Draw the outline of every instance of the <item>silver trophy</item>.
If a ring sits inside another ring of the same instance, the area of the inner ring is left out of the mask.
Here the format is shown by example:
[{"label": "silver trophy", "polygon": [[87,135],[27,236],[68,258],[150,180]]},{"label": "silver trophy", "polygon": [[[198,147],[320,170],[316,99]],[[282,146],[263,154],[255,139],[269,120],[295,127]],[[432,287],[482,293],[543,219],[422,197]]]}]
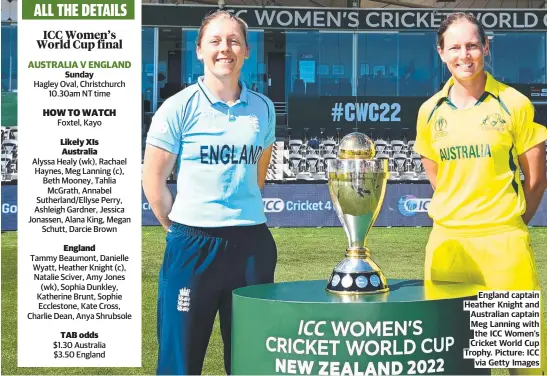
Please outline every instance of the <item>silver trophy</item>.
[{"label": "silver trophy", "polygon": [[368,234],[380,211],[386,190],[389,173],[387,160],[374,160],[375,150],[373,140],[361,133],[354,132],[347,135],[341,140],[337,158],[328,162],[328,184],[331,198],[335,209],[347,235],[349,245],[346,251],[345,258],[334,269],[328,281],[327,291],[339,294],[366,294],[387,292],[389,289],[386,278],[378,266],[371,258],[371,252],[365,245]]}]

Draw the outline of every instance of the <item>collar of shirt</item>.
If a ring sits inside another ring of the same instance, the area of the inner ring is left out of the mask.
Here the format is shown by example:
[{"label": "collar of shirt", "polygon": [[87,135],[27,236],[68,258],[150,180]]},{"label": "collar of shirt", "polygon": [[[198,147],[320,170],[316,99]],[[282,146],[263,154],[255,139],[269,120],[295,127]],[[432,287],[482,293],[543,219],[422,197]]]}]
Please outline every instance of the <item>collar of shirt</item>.
[{"label": "collar of shirt", "polygon": [[[499,98],[499,89],[497,80],[495,80],[489,72],[485,72],[487,77],[485,87],[485,91],[477,101],[474,106],[476,106],[480,104],[490,95],[497,99]],[[454,79],[455,78],[451,77],[446,83],[441,91],[441,96],[439,99],[439,104],[445,101],[451,108],[458,109],[449,98],[450,90],[454,84]]]},{"label": "collar of shirt", "polygon": [[[202,92],[211,104],[212,105],[219,103],[226,104],[212,93],[206,86],[203,81],[205,76],[200,76],[197,81],[199,87]],[[239,85],[241,88],[239,99],[233,104],[236,105],[239,103],[243,103],[248,104],[248,91],[244,82],[239,79]]]}]

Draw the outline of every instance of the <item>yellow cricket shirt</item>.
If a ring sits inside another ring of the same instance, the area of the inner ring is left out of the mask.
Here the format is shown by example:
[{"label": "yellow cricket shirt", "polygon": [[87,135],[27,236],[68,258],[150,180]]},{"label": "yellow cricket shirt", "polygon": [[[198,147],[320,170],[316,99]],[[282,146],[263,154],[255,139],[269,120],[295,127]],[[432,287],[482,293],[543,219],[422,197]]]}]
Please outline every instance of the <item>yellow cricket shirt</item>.
[{"label": "yellow cricket shirt", "polygon": [[443,89],[423,104],[419,111],[417,123],[417,135],[414,147],[415,152],[436,162],[438,166],[437,185],[429,209],[429,216],[438,224],[445,227],[477,229],[483,227],[512,224],[520,221],[520,217],[525,211],[525,199],[520,179],[519,155],[547,139],[547,128],[534,122],[534,108],[529,99],[514,89],[497,81],[488,72],[485,93],[474,107],[466,109],[456,109],[448,98],[449,91],[454,82],[452,77],[446,84]]}]

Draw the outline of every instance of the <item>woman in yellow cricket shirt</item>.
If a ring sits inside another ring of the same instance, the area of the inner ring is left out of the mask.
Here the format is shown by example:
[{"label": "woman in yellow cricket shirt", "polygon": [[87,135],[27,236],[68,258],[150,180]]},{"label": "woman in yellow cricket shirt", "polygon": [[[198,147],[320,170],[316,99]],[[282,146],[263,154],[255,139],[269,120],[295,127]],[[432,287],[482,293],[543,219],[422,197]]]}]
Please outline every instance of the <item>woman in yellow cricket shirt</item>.
[{"label": "woman in yellow cricket shirt", "polygon": [[[443,22],[437,33],[437,51],[452,75],[442,90],[425,102],[419,110],[415,151],[421,155],[426,173],[435,191],[428,211],[434,223],[426,249],[425,266],[425,279],[474,283],[495,290],[540,290],[539,283],[527,225],[537,210],[547,185],[545,147],[547,128],[534,122],[534,109],[530,100],[514,89],[495,80],[484,68],[484,58],[489,52],[489,44],[482,26],[471,14],[453,13]],[[545,356],[545,333],[542,329],[541,369],[510,369],[511,374],[545,374],[547,363]],[[522,183],[520,179],[521,169],[526,180]]]}]

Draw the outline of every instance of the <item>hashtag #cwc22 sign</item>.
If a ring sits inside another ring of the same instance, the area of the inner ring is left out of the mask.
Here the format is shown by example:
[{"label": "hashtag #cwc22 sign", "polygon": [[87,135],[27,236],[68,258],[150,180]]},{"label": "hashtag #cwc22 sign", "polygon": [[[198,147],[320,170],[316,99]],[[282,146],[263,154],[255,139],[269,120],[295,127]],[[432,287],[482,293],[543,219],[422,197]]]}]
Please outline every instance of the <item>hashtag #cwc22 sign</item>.
[{"label": "hashtag #cwc22 sign", "polygon": [[291,117],[291,128],[307,128],[314,129],[325,128],[329,129],[340,128],[344,131],[351,131],[356,128],[365,131],[371,127],[378,129],[384,127],[415,126],[418,111],[425,98],[417,97],[385,97],[377,96],[371,97],[324,96],[320,97],[289,97],[289,106]]}]

